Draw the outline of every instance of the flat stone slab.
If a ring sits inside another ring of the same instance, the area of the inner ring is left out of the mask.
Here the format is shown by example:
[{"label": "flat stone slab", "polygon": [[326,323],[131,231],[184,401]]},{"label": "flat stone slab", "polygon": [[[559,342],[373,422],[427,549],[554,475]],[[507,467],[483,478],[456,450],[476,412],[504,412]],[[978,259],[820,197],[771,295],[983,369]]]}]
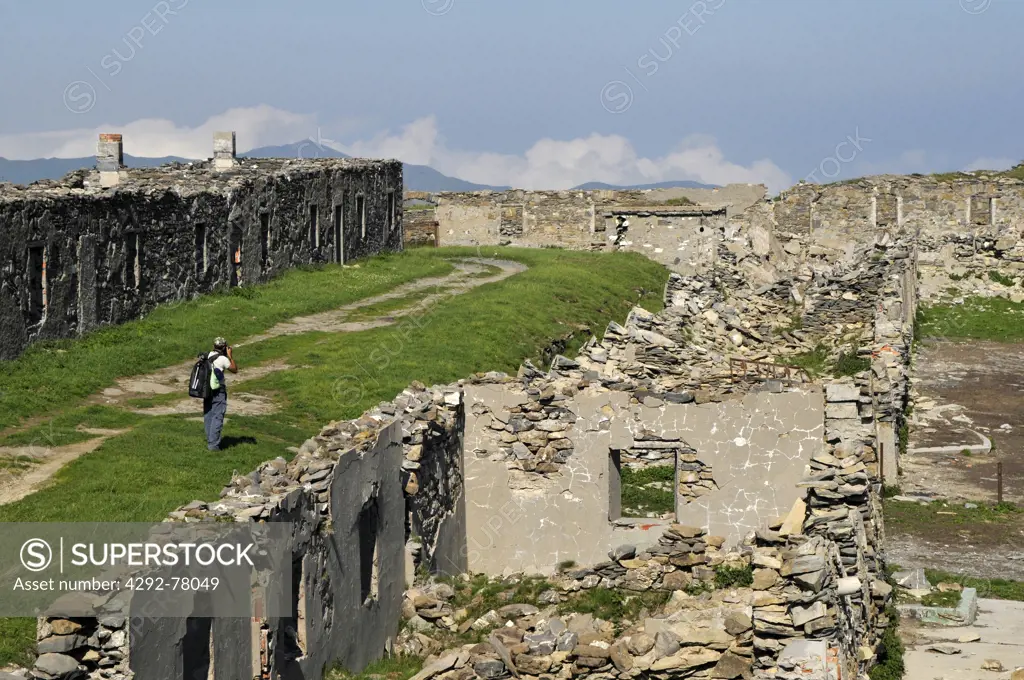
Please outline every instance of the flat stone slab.
[{"label": "flat stone slab", "polygon": [[[933,680],[940,677],[946,680],[1008,680],[1010,672],[998,673],[980,670],[986,658],[998,660],[1008,671],[1024,666],[1024,602],[986,599],[979,599],[979,614],[974,625],[955,629],[919,626],[912,622],[904,622],[904,626],[922,638],[904,653],[906,668],[904,680]],[[951,655],[937,654],[926,649],[935,645],[952,645],[960,649],[962,653]]]},{"label": "flat stone slab", "polygon": [[947,626],[970,626],[976,621],[978,614],[978,600],[976,588],[965,588],[961,593],[960,604],[956,607],[931,607],[915,604],[909,604],[897,605],[902,616],[917,619],[925,623]]}]

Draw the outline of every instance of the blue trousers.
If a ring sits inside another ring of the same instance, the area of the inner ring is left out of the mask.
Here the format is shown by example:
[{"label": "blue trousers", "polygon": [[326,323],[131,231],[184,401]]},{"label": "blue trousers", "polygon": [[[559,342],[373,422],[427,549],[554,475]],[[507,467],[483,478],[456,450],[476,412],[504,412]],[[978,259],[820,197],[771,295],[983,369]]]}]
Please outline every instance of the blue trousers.
[{"label": "blue trousers", "polygon": [[208,448],[210,451],[219,450],[222,437],[222,429],[227,407],[227,396],[226,389],[221,388],[204,400],[204,422]]}]

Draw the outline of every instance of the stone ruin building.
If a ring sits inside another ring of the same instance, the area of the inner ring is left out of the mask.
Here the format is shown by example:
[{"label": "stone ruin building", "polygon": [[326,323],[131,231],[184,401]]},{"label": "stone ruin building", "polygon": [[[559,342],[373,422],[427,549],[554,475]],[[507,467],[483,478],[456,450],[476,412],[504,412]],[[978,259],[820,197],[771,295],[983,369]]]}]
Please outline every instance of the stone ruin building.
[{"label": "stone ruin building", "polygon": [[216,133],[211,161],[129,170],[124,167],[121,135],[100,135],[96,170],[74,172],[59,181],[41,181],[28,186],[0,185],[0,360],[14,358],[32,341],[74,337],[101,326],[137,319],[160,303],[187,299],[215,290],[264,282],[290,267],[319,262],[342,262],[404,247],[401,220],[402,165],[398,162],[354,159],[237,159],[234,133]]},{"label": "stone ruin building", "polygon": [[[672,268],[661,312],[637,309],[587,342],[576,357],[556,356],[547,371],[525,362],[516,375],[480,373],[448,385],[415,384],[354,420],[329,423],[290,459],[277,458],[231,480],[216,502],[195,501],[171,513],[167,521],[287,522],[293,527],[291,617],[265,617],[254,604],[252,619],[144,621],[113,613],[93,619],[40,619],[36,678],[321,678],[334,663],[356,673],[386,653],[429,656],[417,680],[705,678],[861,678],[879,659],[893,592],[885,577],[882,487],[898,473],[898,430],[904,424],[914,316],[919,299],[944,295],[947,282],[968,280],[970,292],[1013,295],[970,274],[994,268],[1020,277],[1024,253],[1019,244],[1024,186],[1009,180],[960,180],[945,184],[926,179],[882,177],[826,187],[801,185],[769,202],[745,189],[727,193],[745,204],[651,206],[649,196],[577,192],[483,194],[437,197],[438,240],[445,245],[458,209],[476,216],[481,241],[641,250]],[[544,607],[512,602],[471,620],[452,607],[453,587],[432,577],[481,574],[513,583],[525,574],[545,574],[553,587],[539,596]],[[588,614],[560,613],[556,606],[574,593],[594,589],[671,593],[664,608],[617,625]],[[622,503],[623,469],[669,466],[676,507],[667,517],[630,517]],[[825,379],[791,366],[793,356],[818,348],[858,360],[852,376]],[[704,590],[722,568],[751,568],[751,584]],[[610,246],[607,231],[621,214],[644,231]],[[476,631],[484,641],[446,648],[442,641],[450,631]],[[300,229],[289,247],[305,246]],[[300,214],[309,194],[291,204]],[[543,220],[531,201],[546,204]],[[513,195],[521,208],[502,206]],[[265,182],[288,182],[274,173]]]}]

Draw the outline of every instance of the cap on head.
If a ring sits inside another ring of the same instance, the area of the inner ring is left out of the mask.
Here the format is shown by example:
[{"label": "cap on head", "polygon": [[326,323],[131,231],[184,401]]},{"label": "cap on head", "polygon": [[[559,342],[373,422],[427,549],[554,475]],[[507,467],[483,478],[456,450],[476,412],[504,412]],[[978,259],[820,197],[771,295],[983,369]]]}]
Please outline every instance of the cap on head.
[{"label": "cap on head", "polygon": [[217,337],[214,341],[214,348],[223,348],[227,347],[227,343],[225,338],[221,337]]}]

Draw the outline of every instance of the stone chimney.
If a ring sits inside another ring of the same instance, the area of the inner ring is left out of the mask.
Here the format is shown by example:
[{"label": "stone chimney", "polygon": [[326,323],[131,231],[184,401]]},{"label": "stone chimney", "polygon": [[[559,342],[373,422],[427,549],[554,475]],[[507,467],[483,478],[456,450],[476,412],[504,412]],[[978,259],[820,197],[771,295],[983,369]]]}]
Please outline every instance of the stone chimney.
[{"label": "stone chimney", "polygon": [[116,186],[126,174],[126,169],[123,162],[123,143],[121,134],[99,134],[96,157],[100,178],[100,184],[105,187]]},{"label": "stone chimney", "polygon": [[236,156],[236,132],[214,132],[214,149],[213,164],[215,169],[220,170],[230,169],[237,166],[238,162]]}]

